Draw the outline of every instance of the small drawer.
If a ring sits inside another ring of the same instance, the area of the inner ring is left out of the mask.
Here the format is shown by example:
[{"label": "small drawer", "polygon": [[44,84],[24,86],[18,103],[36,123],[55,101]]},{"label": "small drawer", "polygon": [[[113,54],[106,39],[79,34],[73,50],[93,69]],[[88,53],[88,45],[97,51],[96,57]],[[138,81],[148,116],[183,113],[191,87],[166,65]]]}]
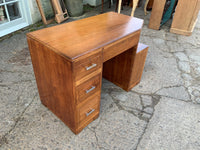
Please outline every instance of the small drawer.
[{"label": "small drawer", "polygon": [[100,91],[101,81],[101,74],[100,74],[96,76],[83,83],[76,88],[76,96],[77,104],[82,102],[85,99],[93,94],[98,91]]},{"label": "small drawer", "polygon": [[101,53],[97,53],[97,54],[90,56],[81,60],[77,62],[75,62],[74,67],[75,81],[79,80],[80,79],[102,67],[102,57]]},{"label": "small drawer", "polygon": [[96,115],[99,113],[100,105],[100,94],[97,94],[95,95],[88,99],[88,100],[85,104],[80,107],[79,112],[79,123],[82,124],[83,124],[94,117]]},{"label": "small drawer", "polygon": [[133,34],[127,36],[122,39],[116,41],[110,44],[105,46],[103,50],[103,62],[104,62],[116,56],[133,47],[137,45],[139,41],[139,39],[140,31],[138,31]]}]

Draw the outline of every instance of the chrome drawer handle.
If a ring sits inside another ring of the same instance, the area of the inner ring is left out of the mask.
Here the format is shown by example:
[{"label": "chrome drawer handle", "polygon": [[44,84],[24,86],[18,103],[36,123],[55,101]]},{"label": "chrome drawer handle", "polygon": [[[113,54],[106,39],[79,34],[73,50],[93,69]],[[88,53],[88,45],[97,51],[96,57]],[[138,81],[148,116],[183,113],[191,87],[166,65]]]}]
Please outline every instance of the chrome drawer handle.
[{"label": "chrome drawer handle", "polygon": [[87,67],[86,68],[87,71],[97,66],[97,64],[93,63],[91,66]]},{"label": "chrome drawer handle", "polygon": [[92,91],[97,87],[94,86],[93,85],[90,89],[85,91],[86,93],[87,94]]},{"label": "chrome drawer handle", "polygon": [[95,109],[92,109],[90,112],[86,113],[86,115],[87,117],[95,111]]}]

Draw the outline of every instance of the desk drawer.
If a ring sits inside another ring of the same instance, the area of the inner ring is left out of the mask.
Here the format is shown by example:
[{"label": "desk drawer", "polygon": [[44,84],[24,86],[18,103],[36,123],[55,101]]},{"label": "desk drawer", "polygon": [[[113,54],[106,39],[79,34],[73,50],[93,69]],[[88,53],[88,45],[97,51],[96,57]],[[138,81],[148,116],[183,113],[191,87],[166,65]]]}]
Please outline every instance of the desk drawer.
[{"label": "desk drawer", "polygon": [[132,47],[136,46],[137,45],[139,41],[140,31],[137,31],[136,33],[129,35],[126,37],[115,42],[108,45],[104,47],[103,52],[103,62],[104,62],[118,55],[131,48]]},{"label": "desk drawer", "polygon": [[96,76],[83,83],[76,88],[76,96],[77,104],[82,102],[85,99],[93,94],[98,91],[100,91],[101,79],[101,74],[100,74]]},{"label": "desk drawer", "polygon": [[79,123],[82,124],[86,123],[87,122],[91,119],[96,115],[99,113],[100,103],[100,94],[97,94],[88,99],[86,103],[79,108]]},{"label": "desk drawer", "polygon": [[74,65],[74,69],[75,79],[76,81],[97,70],[102,67],[102,55],[101,53],[97,53],[97,54],[90,56],[81,60],[77,62],[76,61]]}]

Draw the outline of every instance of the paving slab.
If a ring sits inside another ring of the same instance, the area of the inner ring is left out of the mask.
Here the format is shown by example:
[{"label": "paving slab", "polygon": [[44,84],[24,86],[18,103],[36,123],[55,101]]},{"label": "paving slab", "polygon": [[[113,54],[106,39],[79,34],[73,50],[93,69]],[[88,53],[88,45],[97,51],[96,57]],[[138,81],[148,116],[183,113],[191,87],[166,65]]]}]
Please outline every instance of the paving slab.
[{"label": "paving slab", "polygon": [[190,73],[190,69],[191,71],[190,67],[189,62],[183,61],[179,61],[179,66],[180,70],[186,73]]},{"label": "paving slab", "polygon": [[143,106],[146,107],[147,106],[151,106],[152,104],[152,97],[147,95],[142,95],[141,97]]},{"label": "paving slab", "polygon": [[200,99],[200,84],[196,84],[188,87],[188,92],[189,92],[191,96],[191,100],[195,103],[196,103],[200,104],[199,97]]},{"label": "paving slab", "polygon": [[66,125],[62,122],[45,107],[42,105],[39,99],[39,98],[38,94],[33,100],[32,104],[29,107],[25,113],[21,116],[19,121],[12,131],[10,131],[9,135],[6,136],[7,142],[3,144],[3,149],[54,149],[58,148],[67,149],[67,143],[74,135]]},{"label": "paving slab", "polygon": [[142,138],[142,139],[139,144],[138,149],[139,150],[146,150],[144,149],[153,150],[199,150],[200,148],[200,114],[200,106],[192,103],[189,103],[181,101],[174,99],[163,97],[160,101],[155,108],[155,111],[153,116],[149,123],[145,133]]},{"label": "paving slab", "polygon": [[18,121],[20,117],[24,111],[29,105],[33,99],[37,92],[36,82],[24,82],[22,83],[14,84],[6,86],[0,87],[0,102],[1,100],[0,107],[0,139],[6,134],[8,134],[11,129],[15,126]]},{"label": "paving slab", "polygon": [[157,92],[156,93],[156,94],[168,97],[177,99],[186,101],[190,101],[190,97],[186,88],[182,86],[177,86],[179,87],[170,87],[164,88],[160,90]]},{"label": "paving slab", "polygon": [[162,52],[162,49],[153,49],[152,50],[151,45],[149,45],[150,47],[148,53],[149,53],[147,57],[145,66],[144,70],[140,84],[139,84],[132,89],[132,90],[140,93],[144,93],[148,94],[150,93],[154,93],[164,87],[183,85],[184,82],[183,81],[181,77],[181,73],[178,68],[177,65],[176,59],[173,57],[165,57],[165,53]]},{"label": "paving slab", "polygon": [[97,128],[95,130],[96,134],[98,138],[99,147],[103,149],[122,149],[131,150],[136,148],[138,141],[143,133],[144,128],[145,130],[146,122],[142,120],[141,120],[133,115],[125,111],[121,110],[122,111],[115,112],[111,114],[110,114],[103,120],[101,122]]},{"label": "paving slab", "polygon": [[189,61],[187,56],[182,52],[178,52],[174,54],[176,55],[175,56],[181,61]]},{"label": "paving slab", "polygon": [[138,94],[132,93],[133,92],[128,92],[122,91],[124,92],[119,92],[115,90],[116,91],[111,92],[111,94],[110,94],[114,99],[118,101],[118,102],[123,108],[127,109],[131,109],[142,110],[141,100]]}]

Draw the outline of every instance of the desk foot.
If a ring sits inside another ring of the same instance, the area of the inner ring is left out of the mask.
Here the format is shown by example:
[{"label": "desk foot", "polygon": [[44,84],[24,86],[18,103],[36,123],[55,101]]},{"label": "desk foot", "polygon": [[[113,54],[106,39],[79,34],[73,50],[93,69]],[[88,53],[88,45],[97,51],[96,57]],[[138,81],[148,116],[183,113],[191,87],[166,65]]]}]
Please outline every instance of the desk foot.
[{"label": "desk foot", "polygon": [[99,113],[98,112],[95,116],[86,122],[85,122],[82,124],[81,124],[79,128],[75,130],[71,129],[73,133],[77,135],[78,134],[89,124],[95,120],[99,117]]}]

